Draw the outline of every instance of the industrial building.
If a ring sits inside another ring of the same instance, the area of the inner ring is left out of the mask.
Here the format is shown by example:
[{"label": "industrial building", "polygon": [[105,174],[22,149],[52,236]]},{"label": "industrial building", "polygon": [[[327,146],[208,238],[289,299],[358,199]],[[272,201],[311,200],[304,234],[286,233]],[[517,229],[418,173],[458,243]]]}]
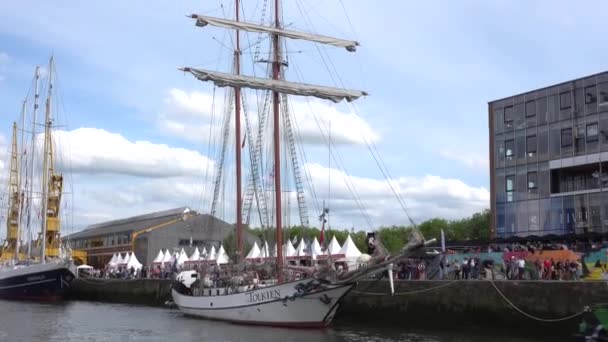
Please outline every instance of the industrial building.
[{"label": "industrial building", "polygon": [[498,100],[489,103],[490,178],[491,182],[491,236],[501,238],[516,236],[535,236],[599,233],[608,232],[608,71]]},{"label": "industrial building", "polygon": [[[140,262],[145,265],[149,265],[161,249],[179,250],[183,247],[189,255],[196,247],[210,249],[213,245],[217,249],[225,238],[229,236],[234,230],[234,226],[210,215],[200,214],[186,207],[182,207],[133,217],[95,224],[79,232],[70,235],[65,238],[70,244],[72,248],[76,248],[87,252],[87,264],[97,268],[103,268],[115,252],[121,253],[134,252]],[[247,242],[252,244],[257,240],[252,236],[246,235]]]}]

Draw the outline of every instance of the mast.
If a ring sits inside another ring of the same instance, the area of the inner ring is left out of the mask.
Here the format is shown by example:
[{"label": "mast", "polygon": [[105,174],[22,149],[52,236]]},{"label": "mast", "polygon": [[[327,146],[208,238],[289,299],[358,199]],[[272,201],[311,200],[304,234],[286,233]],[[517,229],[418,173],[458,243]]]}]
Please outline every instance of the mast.
[{"label": "mast", "polygon": [[[15,259],[19,259],[19,250],[21,246],[21,230],[22,220],[24,201],[24,193],[21,186],[22,177],[23,156],[24,156],[23,151],[19,155],[19,162],[18,166],[19,170],[18,179],[18,194],[19,198],[18,207],[19,213],[18,217],[17,234],[17,238],[15,246]],[[21,115],[22,121],[22,130],[25,126],[27,106],[27,97],[23,102]],[[21,147],[23,150],[25,132],[21,132]]]},{"label": "mast", "polygon": [[[275,195],[276,225],[277,263],[276,261],[277,275],[280,284],[283,280],[283,239],[282,235],[281,184],[280,161],[280,113],[279,92],[273,90],[273,121],[274,159]],[[279,34],[273,34],[273,41],[274,58],[273,65],[273,80],[279,80],[280,76],[281,60],[280,47]],[[275,27],[280,30],[279,13],[279,0],[275,0]]]},{"label": "mast", "polygon": [[35,70],[34,85],[34,105],[32,117],[32,125],[30,155],[31,155],[29,173],[27,176],[27,181],[29,185],[27,197],[28,204],[27,205],[27,216],[26,221],[28,240],[27,252],[28,258],[31,257],[31,218],[31,214],[33,194],[33,180],[36,143],[36,118],[39,105],[39,66],[36,66]]},{"label": "mast", "polygon": [[[236,144],[235,148],[236,154],[236,199],[237,203],[236,208],[236,253],[237,263],[240,262],[243,254],[242,229],[242,203],[241,154],[241,125],[240,121],[241,101],[241,87],[236,87],[234,92],[235,98],[235,140]],[[234,53],[235,63],[235,71],[236,75],[240,75],[240,34],[238,28],[235,32],[236,34],[236,45]],[[239,0],[235,0],[235,13],[236,21],[239,22]]]},{"label": "mast", "polygon": [[19,216],[19,202],[20,198],[19,191],[19,172],[17,142],[17,126],[16,122],[13,122],[12,129],[12,143],[10,165],[9,190],[9,197],[7,221],[7,231],[5,251],[7,254],[2,256],[7,260],[14,256],[16,260],[18,256],[17,242],[19,238],[18,234]]},{"label": "mast", "polygon": [[49,65],[49,86],[45,106],[45,118],[44,125],[45,129],[44,134],[43,162],[42,179],[42,187],[41,216],[42,220],[41,245],[41,262],[45,264],[47,233],[47,210],[49,193],[48,192],[49,165],[50,149],[50,127],[51,123],[50,116],[51,106],[52,84],[53,57],[51,57]]}]

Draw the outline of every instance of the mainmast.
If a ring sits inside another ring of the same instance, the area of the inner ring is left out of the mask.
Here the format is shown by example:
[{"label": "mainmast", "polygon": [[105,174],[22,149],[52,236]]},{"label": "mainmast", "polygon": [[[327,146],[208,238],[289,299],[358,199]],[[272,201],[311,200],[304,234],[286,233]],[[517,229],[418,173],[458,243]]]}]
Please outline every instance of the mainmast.
[{"label": "mainmast", "polygon": [[[236,218],[236,255],[237,263],[240,262],[243,255],[243,251],[242,212],[242,203],[241,154],[241,125],[240,121],[241,101],[241,87],[236,87],[234,92],[235,98],[235,140],[236,144],[235,148],[236,154]],[[240,76],[240,34],[238,29],[235,31],[236,35],[236,44],[234,53],[235,63],[235,74]],[[236,22],[239,22],[239,0],[235,0],[235,16]]]},{"label": "mainmast", "polygon": [[[281,195],[280,151],[280,97],[278,91],[273,90],[273,125],[274,159],[275,205],[276,229],[276,235],[277,253],[276,258],[277,276],[280,284],[283,279],[283,249],[282,224]],[[279,34],[273,34],[273,47],[274,55],[272,80],[280,80],[281,64],[281,59]],[[275,0],[275,27],[280,30],[279,13],[279,1]]]},{"label": "mainmast", "polygon": [[[190,67],[179,68],[179,70],[190,73],[196,78],[205,82],[211,82],[220,87],[231,87],[235,89],[236,109],[236,118],[240,121],[240,89],[245,88],[272,91],[273,109],[274,180],[275,184],[276,230],[278,280],[282,281],[283,265],[281,208],[280,137],[280,95],[312,96],[321,99],[325,99],[337,103],[345,100],[350,102],[368,94],[364,91],[339,88],[287,81],[282,79],[281,64],[280,37],[304,40],[321,44],[344,48],[352,53],[360,43],[355,41],[335,38],[321,35],[281,29],[279,17],[279,1],[275,0],[275,27],[254,24],[239,21],[239,1],[237,0],[236,21],[196,14],[191,14],[189,18],[196,19],[195,25],[201,27],[212,26],[237,30],[237,46],[235,52],[235,61],[237,73],[227,73]],[[254,32],[266,33],[272,35],[272,79],[262,78],[240,74],[239,30]],[[237,207],[241,208],[240,163],[240,123],[236,122],[237,136]],[[237,228],[242,225],[240,209],[237,209]],[[242,236],[237,236],[237,243],[242,249]]]},{"label": "mainmast", "polygon": [[60,248],[60,224],[59,215],[63,178],[61,174],[56,174],[54,168],[53,147],[51,125],[52,127],[51,110],[51,102],[53,86],[52,77],[54,66],[52,56],[49,65],[49,87],[46,101],[45,116],[45,138],[44,147],[42,193],[43,191],[42,207],[43,211],[42,252],[43,261],[46,256],[53,257],[58,257]]},{"label": "mainmast", "polygon": [[36,128],[37,111],[39,106],[39,69],[38,65],[35,69],[34,84],[34,106],[32,116],[31,140],[30,153],[30,163],[26,182],[29,182],[28,192],[26,197],[27,199],[27,215],[26,220],[28,244],[27,251],[28,258],[31,257],[31,240],[32,236],[31,233],[31,212],[33,204],[33,181],[36,144],[36,137],[37,133]]}]

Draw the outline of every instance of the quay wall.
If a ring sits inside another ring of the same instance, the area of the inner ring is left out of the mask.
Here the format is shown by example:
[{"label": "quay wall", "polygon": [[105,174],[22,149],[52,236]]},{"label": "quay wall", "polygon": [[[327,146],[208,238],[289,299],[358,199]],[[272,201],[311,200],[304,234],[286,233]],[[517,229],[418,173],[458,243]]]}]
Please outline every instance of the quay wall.
[{"label": "quay wall", "polygon": [[[543,322],[532,319],[517,311],[500,295],[499,291],[514,305],[532,316],[543,319],[556,319],[576,314],[582,311],[585,305],[596,303],[608,303],[608,283],[603,281],[498,281],[494,282],[479,280],[439,281],[395,281],[395,295],[391,297],[389,281],[384,280],[358,281],[357,287],[346,296],[337,315],[337,322],[378,322],[416,327],[425,326],[492,326],[499,325],[504,328],[515,327],[543,327],[542,332],[546,328],[573,332],[580,321],[580,317],[560,322]],[[106,280],[76,279],[73,283],[72,299],[152,305],[163,305],[170,297],[170,281],[155,279],[123,280]]]}]

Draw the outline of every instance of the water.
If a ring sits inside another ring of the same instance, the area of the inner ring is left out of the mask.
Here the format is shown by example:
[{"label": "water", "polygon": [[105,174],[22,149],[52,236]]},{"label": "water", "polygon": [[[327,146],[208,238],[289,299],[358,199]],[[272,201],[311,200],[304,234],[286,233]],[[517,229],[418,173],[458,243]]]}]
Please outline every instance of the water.
[{"label": "water", "polygon": [[[185,317],[178,310],[120,304],[75,301],[56,304],[46,304],[0,301],[0,341],[171,341],[218,341],[225,342],[232,341],[303,342],[308,341],[323,342],[346,341],[350,342],[371,341],[391,342],[396,341],[408,341],[431,342],[440,341],[463,342],[480,342],[493,341],[516,342],[539,341],[540,338],[502,337],[492,333],[408,331],[394,326],[390,327],[352,326],[345,323],[334,324],[332,328],[321,330],[300,330],[277,328],[243,326],[219,322],[215,322]],[[551,338],[546,341],[556,341],[559,339]]]}]

